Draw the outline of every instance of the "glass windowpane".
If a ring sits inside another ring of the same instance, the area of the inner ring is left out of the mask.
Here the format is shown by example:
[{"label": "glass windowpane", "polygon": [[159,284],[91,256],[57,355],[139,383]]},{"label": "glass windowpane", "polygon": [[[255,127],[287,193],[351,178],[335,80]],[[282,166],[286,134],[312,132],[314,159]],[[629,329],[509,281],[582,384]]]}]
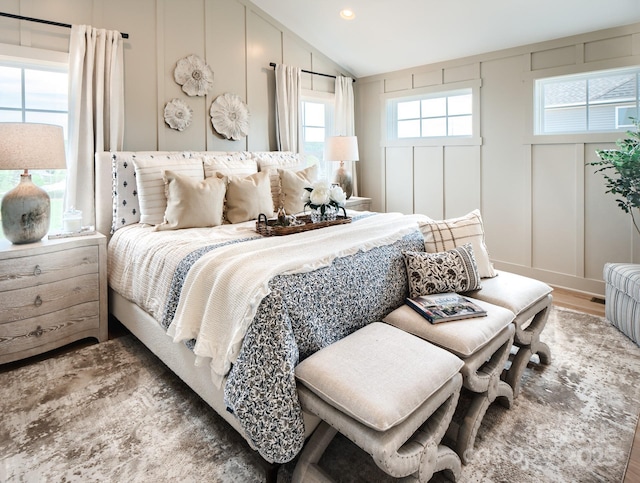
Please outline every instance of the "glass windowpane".
[{"label": "glass windowpane", "polygon": [[304,138],[305,142],[320,142],[324,143],[325,137],[325,129],[323,128],[309,127],[305,127],[304,130],[305,135]]},{"label": "glass windowpane", "polygon": [[67,99],[68,95],[67,74],[56,72],[27,69],[25,69],[25,108],[30,109],[57,110],[62,110],[66,111],[68,104]]},{"label": "glass windowpane", "polygon": [[449,117],[448,128],[448,136],[467,136],[472,135],[472,115],[462,116]]},{"label": "glass windowpane", "polygon": [[13,111],[1,110],[0,108],[0,122],[22,122],[22,113],[19,111]]},{"label": "glass windowpane", "polygon": [[446,116],[447,112],[446,97],[441,97],[439,98],[426,99],[422,101],[422,113],[423,117],[435,117]]},{"label": "glass windowpane", "polygon": [[448,116],[457,115],[472,114],[472,94],[466,94],[462,95],[452,96],[448,97]]},{"label": "glass windowpane", "polygon": [[324,104],[318,103],[309,102],[305,102],[304,117],[303,122],[305,126],[325,127],[325,108]]},{"label": "glass windowpane", "polygon": [[420,137],[420,120],[408,120],[404,121],[398,121],[398,130],[397,134],[398,138],[403,138]]},{"label": "glass windowpane", "polygon": [[22,96],[21,69],[7,66],[0,66],[0,107],[5,108],[22,108]]},{"label": "glass windowpane", "polygon": [[399,102],[397,105],[397,115],[398,120],[416,119],[420,118],[420,101],[410,101],[406,102]]},{"label": "glass windowpane", "polygon": [[440,118],[422,119],[422,133],[423,137],[438,137],[447,135],[447,119],[444,117]]}]

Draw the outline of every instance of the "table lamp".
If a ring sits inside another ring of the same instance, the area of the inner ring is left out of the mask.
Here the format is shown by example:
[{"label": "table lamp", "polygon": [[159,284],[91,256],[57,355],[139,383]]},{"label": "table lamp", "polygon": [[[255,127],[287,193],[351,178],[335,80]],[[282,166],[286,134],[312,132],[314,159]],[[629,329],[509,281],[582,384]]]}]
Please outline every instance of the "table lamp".
[{"label": "table lamp", "polygon": [[353,190],[352,174],[344,167],[344,161],[359,161],[357,136],[335,136],[326,138],[325,145],[325,161],[340,161],[340,168],[336,171],[335,182],[342,188],[346,195],[347,199],[351,197]]},{"label": "table lamp", "polygon": [[61,126],[35,123],[0,123],[0,170],[14,170],[21,169],[25,171],[20,176],[20,182],[15,188],[7,192],[2,199],[1,208],[2,227],[5,237],[14,244],[20,244],[36,242],[43,238],[49,230],[50,218],[50,199],[47,193],[32,182],[28,169],[66,169],[63,130]]}]

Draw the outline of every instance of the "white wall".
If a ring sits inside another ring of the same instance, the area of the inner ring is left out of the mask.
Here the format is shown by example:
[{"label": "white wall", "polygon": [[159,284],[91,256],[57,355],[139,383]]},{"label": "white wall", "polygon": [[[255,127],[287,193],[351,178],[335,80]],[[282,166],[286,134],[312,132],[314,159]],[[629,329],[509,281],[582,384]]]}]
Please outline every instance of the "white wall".
[{"label": "white wall", "polygon": [[[553,284],[596,294],[603,294],[602,271],[605,262],[640,262],[640,246],[629,217],[618,208],[612,195],[605,194],[603,178],[585,163],[596,160],[595,149],[610,148],[623,133],[611,134],[543,137],[532,135],[532,115],[533,86],[535,78],[635,65],[640,65],[640,24],[618,28],[380,75],[358,79],[356,127],[362,152],[358,165],[361,195],[371,197],[373,209],[384,211],[421,212],[437,219],[459,216],[475,208],[482,209],[489,251],[497,267],[538,278]],[[480,137],[474,144],[449,146],[421,144],[401,145],[386,140],[385,101],[388,97],[410,95],[428,86],[446,86],[473,81],[480,83],[479,122]]]},{"label": "white wall", "polygon": [[[4,12],[72,24],[89,24],[98,28],[116,29],[131,35],[124,43],[125,67],[125,150],[276,150],[274,118],[274,74],[269,62],[292,64],[307,70],[333,74],[351,75],[245,0],[3,0],[0,10]],[[69,29],[0,17],[0,44],[19,45],[68,53]],[[214,99],[224,92],[236,93],[247,103],[251,117],[250,135],[239,141],[227,140],[215,133],[210,123],[209,109]],[[207,97],[188,97],[173,79],[173,71],[178,60],[190,54],[196,54],[205,60],[214,71],[214,86]],[[163,120],[164,105],[173,98],[183,99],[193,110],[192,125],[182,132],[170,129]],[[334,80],[303,73],[303,88],[324,92],[334,92]]]}]

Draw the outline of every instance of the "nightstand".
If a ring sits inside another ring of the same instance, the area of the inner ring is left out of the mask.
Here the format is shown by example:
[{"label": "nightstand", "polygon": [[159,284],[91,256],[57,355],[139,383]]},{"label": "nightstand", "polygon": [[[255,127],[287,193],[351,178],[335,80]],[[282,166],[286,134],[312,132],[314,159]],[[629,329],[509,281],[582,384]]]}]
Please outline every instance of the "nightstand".
[{"label": "nightstand", "polygon": [[0,364],[22,359],[48,351],[78,340],[91,337],[104,342],[108,337],[106,238],[100,234],[51,240],[45,239],[39,242],[21,245],[14,245],[5,240],[0,241]]},{"label": "nightstand", "polygon": [[359,211],[370,211],[371,203],[371,198],[351,196],[346,202],[345,207],[348,209]]}]

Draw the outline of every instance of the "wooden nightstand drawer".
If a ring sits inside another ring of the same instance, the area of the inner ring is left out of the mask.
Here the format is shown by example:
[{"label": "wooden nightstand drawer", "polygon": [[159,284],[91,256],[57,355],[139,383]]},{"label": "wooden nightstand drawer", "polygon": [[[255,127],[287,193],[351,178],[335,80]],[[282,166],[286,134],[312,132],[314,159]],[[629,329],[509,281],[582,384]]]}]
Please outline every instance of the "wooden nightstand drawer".
[{"label": "wooden nightstand drawer", "polygon": [[99,260],[98,249],[95,245],[64,250],[53,251],[49,253],[35,255],[27,257],[16,257],[4,261],[0,268],[0,292],[49,283],[62,279],[90,273],[97,273]]},{"label": "wooden nightstand drawer", "polygon": [[41,353],[87,337],[94,337],[100,325],[99,310],[99,301],[93,301],[72,306],[61,312],[54,312],[18,321],[0,324],[0,364],[13,361]]},{"label": "wooden nightstand drawer", "polygon": [[0,292],[0,306],[2,310],[0,314],[0,331],[3,323],[17,321],[59,311],[72,306],[87,302],[99,301],[99,282],[98,277],[95,273],[72,278],[64,279],[55,282],[2,292]]},{"label": "wooden nightstand drawer", "polygon": [[83,236],[49,240],[45,239],[35,243],[14,245],[5,240],[0,240],[0,364],[6,363],[43,353],[81,339],[95,338],[101,341],[108,339],[106,239],[101,233]]}]

